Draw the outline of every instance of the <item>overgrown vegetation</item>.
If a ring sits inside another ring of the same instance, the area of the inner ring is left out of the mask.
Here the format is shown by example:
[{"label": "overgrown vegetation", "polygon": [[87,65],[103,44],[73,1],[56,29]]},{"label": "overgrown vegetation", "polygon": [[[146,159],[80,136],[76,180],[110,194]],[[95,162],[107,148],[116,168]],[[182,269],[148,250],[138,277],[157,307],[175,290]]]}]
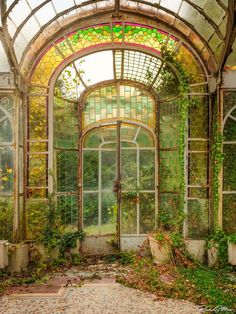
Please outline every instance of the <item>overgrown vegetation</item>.
[{"label": "overgrown vegetation", "polygon": [[236,279],[235,274],[231,274],[221,270],[215,270],[201,265],[190,262],[187,267],[179,266],[174,266],[170,264],[162,266],[158,266],[153,263],[152,259],[136,256],[125,273],[118,277],[119,282],[127,286],[153,293],[159,298],[165,297],[177,299],[183,299],[192,301],[205,309],[215,309],[220,306],[224,307],[223,313],[229,313],[236,309],[236,292],[235,285]]},{"label": "overgrown vegetation", "polygon": [[59,253],[60,258],[64,258],[66,254],[69,255],[71,249],[77,247],[77,240],[84,241],[85,233],[82,231],[77,231],[73,232],[69,231],[66,232],[61,221],[61,217],[55,204],[54,195],[50,195],[49,198],[48,208],[46,220],[46,223],[42,232],[39,242],[43,244],[46,249],[49,258],[52,258],[53,250],[58,247]]}]

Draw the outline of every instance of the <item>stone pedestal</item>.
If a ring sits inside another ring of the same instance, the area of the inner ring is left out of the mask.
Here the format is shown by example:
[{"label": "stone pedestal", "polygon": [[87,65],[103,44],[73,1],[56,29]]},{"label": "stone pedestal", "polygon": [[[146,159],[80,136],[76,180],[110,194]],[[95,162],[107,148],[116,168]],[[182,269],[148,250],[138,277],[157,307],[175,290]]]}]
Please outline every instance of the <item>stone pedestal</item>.
[{"label": "stone pedestal", "polygon": [[201,262],[204,262],[205,254],[205,247],[206,243],[205,240],[197,240],[191,239],[187,239],[185,240],[186,246],[186,248],[190,255],[197,260]]},{"label": "stone pedestal", "polygon": [[230,264],[235,266],[236,264],[236,244],[230,243],[229,241],[228,246],[228,260]]},{"label": "stone pedestal", "polygon": [[215,246],[213,246],[207,250],[207,252],[208,266],[210,266],[211,267],[216,265],[217,264],[218,256],[218,248],[215,244]]},{"label": "stone pedestal", "polygon": [[27,268],[29,260],[29,248],[28,244],[24,244],[18,243],[20,244],[13,245],[9,245],[9,259],[8,270],[12,273],[16,272],[20,272],[25,269]]},{"label": "stone pedestal", "polygon": [[158,265],[162,265],[166,264],[170,262],[170,248],[168,244],[169,243],[160,243],[153,238],[151,237],[149,237],[149,241],[150,245],[151,253],[154,259],[154,263]]},{"label": "stone pedestal", "polygon": [[7,267],[8,265],[8,241],[6,240],[0,240],[0,269],[3,269]]}]

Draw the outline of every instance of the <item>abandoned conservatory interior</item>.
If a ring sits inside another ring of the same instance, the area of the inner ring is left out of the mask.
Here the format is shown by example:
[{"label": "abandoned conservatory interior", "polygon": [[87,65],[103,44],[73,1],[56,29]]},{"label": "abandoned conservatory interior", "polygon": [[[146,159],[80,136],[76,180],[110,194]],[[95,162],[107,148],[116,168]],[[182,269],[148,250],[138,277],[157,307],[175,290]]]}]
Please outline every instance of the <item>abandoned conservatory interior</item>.
[{"label": "abandoned conservatory interior", "polygon": [[123,250],[138,248],[150,234],[160,230],[179,232],[188,240],[202,240],[219,227],[228,235],[236,233],[236,47],[235,2],[231,0],[153,0],[149,1],[121,0],[1,0],[0,5],[1,14],[0,29],[0,239],[15,243],[38,241],[48,225],[48,220],[54,218],[54,228],[64,232],[79,232],[86,237],[80,241],[80,250],[92,254],[105,253],[116,249]]}]

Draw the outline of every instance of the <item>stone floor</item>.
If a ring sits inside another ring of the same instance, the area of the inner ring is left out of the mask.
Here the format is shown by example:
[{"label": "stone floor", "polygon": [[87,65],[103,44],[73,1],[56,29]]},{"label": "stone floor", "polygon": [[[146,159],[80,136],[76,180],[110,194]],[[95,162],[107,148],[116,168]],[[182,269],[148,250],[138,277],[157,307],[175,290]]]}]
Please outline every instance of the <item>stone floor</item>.
[{"label": "stone floor", "polygon": [[88,266],[84,269],[71,269],[49,279],[46,284],[14,287],[6,291],[5,295],[0,298],[0,314],[83,314],[153,314],[193,314],[201,313],[200,309],[195,305],[187,301],[180,301],[169,299],[161,300],[157,300],[156,296],[133,289],[125,287],[117,283],[115,278],[119,274],[123,272],[125,268],[116,264],[105,265],[101,264],[92,265]]},{"label": "stone floor", "polygon": [[111,283],[102,282],[98,283],[89,283],[79,287],[71,287],[67,288],[64,294],[59,296],[35,295],[21,295],[3,296],[0,300],[0,314],[78,314],[82,313],[89,314],[145,314],[143,313],[152,314],[173,314],[193,314],[201,313],[197,306],[187,301],[178,301],[169,299],[160,301],[161,300],[155,300],[155,296],[125,287],[117,283]]}]

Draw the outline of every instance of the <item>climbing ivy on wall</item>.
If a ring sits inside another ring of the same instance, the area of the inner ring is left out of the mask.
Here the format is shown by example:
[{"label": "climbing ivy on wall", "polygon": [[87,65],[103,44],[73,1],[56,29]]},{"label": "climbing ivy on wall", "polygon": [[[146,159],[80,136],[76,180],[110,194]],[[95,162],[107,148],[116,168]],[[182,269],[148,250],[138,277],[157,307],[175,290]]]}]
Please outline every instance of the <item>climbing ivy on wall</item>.
[{"label": "climbing ivy on wall", "polygon": [[[178,80],[177,91],[178,89],[178,97],[177,101],[179,109],[180,118],[179,129],[179,153],[180,175],[180,193],[179,206],[176,207],[177,212],[175,218],[172,222],[173,228],[174,230],[182,233],[182,228],[183,222],[186,216],[185,213],[186,199],[185,201],[186,187],[185,160],[186,139],[187,131],[187,123],[189,115],[189,110],[191,106],[197,106],[200,101],[196,98],[191,98],[188,96],[190,89],[189,82],[191,78],[182,65],[175,57],[174,53],[169,51],[168,49],[162,49],[162,56],[167,63],[175,67],[177,72]],[[173,85],[173,76],[169,76],[171,82],[165,82],[165,85]],[[169,68],[165,67],[163,71],[169,72]],[[168,78],[168,75],[164,76]],[[162,219],[160,216],[160,222]]]},{"label": "climbing ivy on wall", "polygon": [[214,218],[214,229],[217,229],[219,226],[219,219],[218,215],[219,203],[219,186],[220,184],[219,179],[219,175],[221,171],[223,164],[224,156],[222,150],[223,140],[223,136],[216,125],[214,128],[213,132],[214,136],[212,148],[212,162],[213,168],[212,166],[213,176],[212,186],[213,194],[213,198]]}]

